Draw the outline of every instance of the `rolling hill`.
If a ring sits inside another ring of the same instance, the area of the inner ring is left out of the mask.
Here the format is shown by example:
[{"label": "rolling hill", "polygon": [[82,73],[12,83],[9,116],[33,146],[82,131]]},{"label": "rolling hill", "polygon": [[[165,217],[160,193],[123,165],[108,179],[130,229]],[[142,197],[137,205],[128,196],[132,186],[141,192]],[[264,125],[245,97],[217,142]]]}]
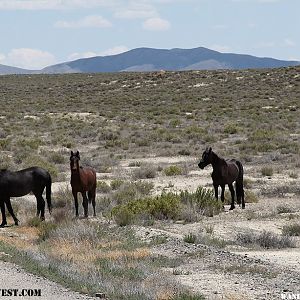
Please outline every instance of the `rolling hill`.
[{"label": "rolling hill", "polygon": [[[262,58],[249,55],[226,53],[222,53],[201,47],[190,49],[181,49],[177,48],[168,50],[169,49],[137,48],[117,55],[105,56],[99,56],[88,58],[79,59],[74,61],[66,62],[50,66],[38,71],[31,71],[20,69],[7,69],[10,74],[15,72],[20,74],[29,73],[92,73],[102,72],[147,71],[168,70],[172,71],[185,70],[204,70],[227,69],[247,69],[274,68],[300,65],[299,61],[287,61],[270,58]],[[2,70],[0,66],[0,74],[5,74]]]}]

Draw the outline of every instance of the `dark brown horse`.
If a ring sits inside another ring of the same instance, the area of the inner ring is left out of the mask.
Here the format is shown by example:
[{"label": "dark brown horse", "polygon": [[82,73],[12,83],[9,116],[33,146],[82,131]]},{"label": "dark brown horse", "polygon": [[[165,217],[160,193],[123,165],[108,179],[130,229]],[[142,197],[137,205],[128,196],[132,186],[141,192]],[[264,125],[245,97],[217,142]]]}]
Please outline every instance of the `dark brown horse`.
[{"label": "dark brown horse", "polygon": [[94,216],[96,216],[95,208],[96,186],[96,173],[94,169],[90,167],[83,167],[79,166],[79,162],[80,158],[79,151],[74,154],[71,150],[70,162],[71,176],[71,181],[72,193],[74,198],[76,214],[77,218],[79,216],[78,211],[78,200],[77,195],[79,191],[82,194],[83,200],[84,215],[87,219],[88,215],[88,203],[92,203],[93,206]]},{"label": "dark brown horse", "polygon": [[227,184],[230,190],[232,199],[231,204],[230,210],[235,209],[234,201],[234,197],[235,193],[233,185],[235,181],[237,202],[238,204],[242,203],[242,209],[246,208],[245,207],[244,195],[243,182],[243,167],[240,161],[234,159],[226,160],[220,157],[212,151],[212,148],[208,148],[202,153],[202,158],[198,164],[199,168],[204,169],[207,165],[211,164],[213,168],[212,177],[215,194],[216,199],[218,199],[218,188],[220,185],[222,190],[221,195],[221,199],[224,203],[224,199],[225,185]]},{"label": "dark brown horse", "polygon": [[11,206],[10,197],[20,197],[28,194],[31,192],[35,195],[37,202],[37,215],[43,220],[45,219],[44,215],[45,209],[45,202],[42,195],[46,186],[46,196],[49,212],[51,213],[52,206],[51,203],[51,187],[52,181],[49,172],[42,168],[38,167],[32,167],[15,172],[7,170],[0,170],[0,202],[2,217],[2,222],[0,227],[3,227],[7,224],[5,210],[5,205],[13,218],[16,226],[18,224],[18,220],[15,215]]}]

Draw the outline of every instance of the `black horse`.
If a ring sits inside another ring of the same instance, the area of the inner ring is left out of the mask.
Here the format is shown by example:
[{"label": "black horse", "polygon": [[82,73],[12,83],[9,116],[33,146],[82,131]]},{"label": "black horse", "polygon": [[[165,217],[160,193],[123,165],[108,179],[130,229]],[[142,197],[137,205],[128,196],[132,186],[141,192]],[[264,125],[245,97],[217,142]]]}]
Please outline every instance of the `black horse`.
[{"label": "black horse", "polygon": [[231,193],[231,198],[232,198],[230,210],[235,209],[234,200],[234,196],[235,192],[233,187],[233,183],[235,181],[237,202],[238,204],[242,203],[242,209],[246,208],[245,207],[244,195],[243,182],[243,167],[240,161],[234,159],[226,160],[220,157],[212,151],[212,148],[208,148],[202,153],[202,158],[198,164],[199,168],[204,169],[207,165],[211,164],[213,168],[212,177],[215,194],[216,199],[218,199],[218,188],[220,185],[222,190],[221,195],[221,199],[223,203],[224,201],[225,186],[227,183]]},{"label": "black horse", "polygon": [[38,167],[32,167],[20,171],[14,172],[7,170],[0,170],[0,202],[2,217],[2,222],[0,227],[3,227],[7,224],[5,210],[5,203],[9,212],[13,218],[16,226],[18,224],[18,220],[15,215],[11,206],[10,197],[20,197],[26,195],[31,192],[35,195],[37,202],[37,215],[43,220],[45,219],[44,215],[45,209],[45,202],[42,195],[46,186],[46,196],[48,208],[50,213],[52,208],[51,203],[51,184],[52,182],[50,174],[45,169]]}]

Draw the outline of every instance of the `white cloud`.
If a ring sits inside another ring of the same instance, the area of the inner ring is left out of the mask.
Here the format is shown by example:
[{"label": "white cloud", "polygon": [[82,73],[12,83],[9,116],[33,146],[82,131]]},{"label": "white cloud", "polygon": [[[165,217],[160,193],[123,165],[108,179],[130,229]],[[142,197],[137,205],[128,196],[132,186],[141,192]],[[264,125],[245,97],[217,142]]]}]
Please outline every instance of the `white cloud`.
[{"label": "white cloud", "polygon": [[261,42],[254,46],[254,48],[258,49],[263,48],[271,48],[275,47],[275,43],[273,42]]},{"label": "white cloud", "polygon": [[88,8],[98,7],[105,6],[115,6],[120,1],[116,0],[85,0],[0,0],[0,10],[50,10],[65,9]]},{"label": "white cloud", "polygon": [[84,58],[94,57],[98,55],[98,54],[94,52],[89,51],[87,52],[79,53],[77,52],[73,53],[68,56],[68,60],[75,60],[79,59]]},{"label": "white cloud", "polygon": [[84,58],[86,58],[98,56],[103,56],[114,55],[119,54],[125,52],[129,50],[126,46],[117,46],[110,48],[101,52],[95,53],[97,52],[89,51],[81,53],[76,52],[69,55],[68,58],[70,60],[74,60]]},{"label": "white cloud", "polygon": [[117,18],[122,19],[137,19],[141,18],[143,19],[153,17],[157,15],[156,11],[152,9],[150,10],[144,9],[146,10],[130,9],[126,9],[118,11],[113,15]]},{"label": "white cloud", "polygon": [[300,62],[300,57],[296,58],[298,57],[289,57],[288,60],[295,61],[296,61]]},{"label": "white cloud", "polygon": [[93,15],[95,16],[87,16],[79,20],[75,21],[59,21],[54,24],[55,27],[60,28],[102,28],[111,27],[112,25],[110,22],[101,16]]},{"label": "white cloud", "polygon": [[25,48],[20,48],[16,49],[12,49],[4,58],[2,62],[6,64],[7,65],[19,67],[29,69],[40,69],[42,68],[56,63],[56,61],[55,57],[51,53],[37,49]]},{"label": "white cloud", "polygon": [[6,56],[4,54],[0,53],[0,63],[1,63],[5,60]]},{"label": "white cloud", "polygon": [[294,41],[289,38],[286,38],[284,41],[284,45],[290,47],[294,47],[296,45]]},{"label": "white cloud", "polygon": [[125,52],[129,50],[128,47],[124,46],[116,46],[112,48],[110,48],[100,53],[101,56],[114,55],[119,54]]},{"label": "white cloud", "polygon": [[157,17],[158,18],[151,18],[146,20],[143,24],[143,28],[147,30],[154,31],[165,31],[170,29],[171,25],[168,21]]},{"label": "white cloud", "polygon": [[115,17],[121,19],[137,19],[141,18],[144,19],[153,17],[158,16],[158,14],[156,8],[151,4],[144,0],[145,1],[130,0],[132,1],[125,1],[129,3],[127,3],[123,5],[120,5],[116,10],[114,14]]}]

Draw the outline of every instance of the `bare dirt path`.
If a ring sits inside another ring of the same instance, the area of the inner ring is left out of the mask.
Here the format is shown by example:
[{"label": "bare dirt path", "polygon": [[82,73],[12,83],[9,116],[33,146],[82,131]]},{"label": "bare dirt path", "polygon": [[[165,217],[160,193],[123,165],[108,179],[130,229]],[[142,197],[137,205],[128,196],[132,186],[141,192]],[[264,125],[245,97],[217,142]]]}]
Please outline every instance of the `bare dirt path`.
[{"label": "bare dirt path", "polygon": [[[0,299],[2,299],[2,290],[9,289],[18,289],[18,296],[3,296],[3,298],[8,300],[23,299],[27,299],[54,300],[82,299],[83,300],[94,299],[96,298],[89,297],[67,289],[60,285],[44,278],[28,273],[18,266],[14,264],[8,262],[4,262],[0,260]],[[22,289],[30,289],[28,290],[41,289],[41,296],[24,297],[19,295],[22,291]]]}]

